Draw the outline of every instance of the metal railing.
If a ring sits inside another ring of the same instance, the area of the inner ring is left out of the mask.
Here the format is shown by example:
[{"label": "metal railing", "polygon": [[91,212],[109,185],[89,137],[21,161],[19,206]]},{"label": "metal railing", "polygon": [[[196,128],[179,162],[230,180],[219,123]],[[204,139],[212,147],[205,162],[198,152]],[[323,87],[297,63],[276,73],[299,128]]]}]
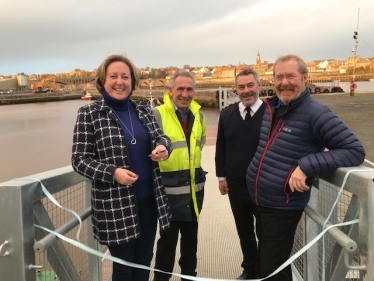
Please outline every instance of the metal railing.
[{"label": "metal railing", "polygon": [[[88,218],[90,213],[90,182],[74,172],[70,166],[0,184],[0,268],[1,280],[33,281],[38,280],[102,280],[102,267],[100,259],[58,239],[54,235],[35,226],[40,225],[73,239],[77,229],[78,221],[73,215],[59,208],[45,196],[37,179],[44,185],[60,204],[80,214],[82,220]],[[374,233],[374,169],[362,167],[342,168],[333,173],[324,175],[316,181],[310,202],[304,213],[295,236],[294,254],[316,237],[325,228],[331,225],[359,219],[358,223],[332,228],[315,244],[293,262],[293,271],[298,280],[327,280],[332,281],[355,280],[374,280],[374,242],[372,238]],[[89,218],[83,224],[80,241],[92,248],[103,250],[93,238],[90,222]],[[340,193],[340,186],[346,181],[336,206],[332,209],[333,204]],[[329,221],[325,219],[330,215]]]},{"label": "metal railing", "polygon": [[[358,219],[358,223],[332,228],[313,246],[293,263],[293,269],[300,280],[374,280],[374,241],[371,237],[374,233],[374,223],[373,219],[374,209],[374,169],[362,166],[353,168],[340,168],[336,172],[321,176],[315,184],[317,188],[312,189],[312,197],[299,224],[295,237],[294,248],[293,252],[295,253],[312,240],[324,229],[331,225],[347,222]],[[346,179],[342,192],[340,193],[340,188]],[[341,194],[334,208],[333,206],[339,194]],[[350,173],[352,169],[357,170]],[[349,176],[345,179],[348,172]]]},{"label": "metal railing", "polygon": [[[39,225],[74,239],[77,231],[78,219],[69,213],[59,208],[46,197],[41,188],[40,181],[61,205],[78,213],[83,221],[90,216],[90,193],[91,183],[73,171],[70,166],[31,176],[27,178],[14,180],[0,184],[0,222],[2,226],[0,230],[0,244],[6,241],[0,254],[1,255],[0,264],[1,280],[17,280],[21,281],[48,280],[102,280],[101,273],[101,263],[100,259],[56,238],[56,236],[35,226]],[[82,225],[80,241],[92,248],[99,249],[98,244],[93,238],[91,230],[90,220],[86,220]],[[7,255],[1,253],[6,251]]]}]

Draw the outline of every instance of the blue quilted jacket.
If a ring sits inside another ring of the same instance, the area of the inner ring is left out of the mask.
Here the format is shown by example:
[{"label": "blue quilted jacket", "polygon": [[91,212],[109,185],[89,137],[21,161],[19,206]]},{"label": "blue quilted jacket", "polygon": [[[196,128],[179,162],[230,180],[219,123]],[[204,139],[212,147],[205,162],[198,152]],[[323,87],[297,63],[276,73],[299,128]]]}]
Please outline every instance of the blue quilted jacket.
[{"label": "blue quilted jacket", "polygon": [[[305,90],[300,96],[289,103],[286,113],[281,116],[271,132],[274,109],[279,100],[276,96],[265,101],[267,105],[261,127],[259,146],[247,170],[246,180],[250,195],[257,205],[278,209],[299,210],[303,209],[309,201],[310,191],[301,193],[296,191],[291,193],[288,182],[293,171],[298,165],[308,178],[306,183],[311,187],[315,176],[325,172],[332,171],[340,167],[355,166],[360,165],[365,157],[365,152],[361,143],[357,138],[337,116],[326,106],[311,98],[309,90]],[[325,152],[323,148],[327,148],[330,150]]]}]

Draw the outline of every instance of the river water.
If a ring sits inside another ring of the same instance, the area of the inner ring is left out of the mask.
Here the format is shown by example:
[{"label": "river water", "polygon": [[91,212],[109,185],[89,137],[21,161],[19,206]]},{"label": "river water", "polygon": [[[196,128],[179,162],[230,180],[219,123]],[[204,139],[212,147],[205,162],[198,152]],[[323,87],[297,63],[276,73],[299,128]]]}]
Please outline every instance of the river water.
[{"label": "river water", "polygon": [[[0,172],[0,182],[6,181],[19,177],[24,177],[54,169],[70,165],[72,138],[78,108],[90,101],[73,100],[59,102],[35,103],[16,105],[8,105],[0,106],[0,159],[1,163]],[[216,127],[218,120],[218,109],[205,108],[202,110],[206,117],[208,128],[207,139],[207,145],[215,144]]]},{"label": "river water", "polygon": [[[367,93],[369,92],[374,93],[374,82],[368,81],[357,81],[356,84],[357,84],[357,88],[356,92],[359,93]],[[350,92],[350,82],[337,82],[337,86],[340,86],[346,93]],[[331,82],[327,83],[322,83],[324,82],[320,83],[314,83],[315,85],[326,86],[330,86],[331,84]]]},{"label": "river water", "polygon": [[[92,101],[73,100],[69,101],[40,103],[35,103],[15,105],[6,105],[0,106],[0,183],[18,177],[24,177],[54,169],[70,165],[73,128],[75,123],[78,108]],[[216,134],[219,113],[218,109],[208,108],[203,108],[202,111],[205,114],[207,122],[207,145],[214,145]],[[357,92],[369,92],[374,93],[374,82],[367,81],[365,82],[357,82],[358,86]],[[347,93],[349,88],[349,82],[341,82],[340,85]]]}]

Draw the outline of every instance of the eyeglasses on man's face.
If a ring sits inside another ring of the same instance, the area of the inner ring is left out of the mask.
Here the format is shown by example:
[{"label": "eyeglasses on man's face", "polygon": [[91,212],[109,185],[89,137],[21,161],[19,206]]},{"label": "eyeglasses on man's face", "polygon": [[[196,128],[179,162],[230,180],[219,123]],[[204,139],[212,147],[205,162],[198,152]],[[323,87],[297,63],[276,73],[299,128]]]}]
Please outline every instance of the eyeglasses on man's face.
[{"label": "eyeglasses on man's face", "polygon": [[282,82],[285,78],[288,81],[292,81],[299,77],[299,75],[293,74],[289,74],[285,75],[276,75],[274,78],[275,81],[278,82]]},{"label": "eyeglasses on man's face", "polygon": [[274,80],[274,81],[278,82],[282,82],[285,78],[288,81],[292,81],[298,78],[303,77],[304,77],[306,73],[302,73],[296,72],[298,73],[290,73],[286,75],[275,75]]}]

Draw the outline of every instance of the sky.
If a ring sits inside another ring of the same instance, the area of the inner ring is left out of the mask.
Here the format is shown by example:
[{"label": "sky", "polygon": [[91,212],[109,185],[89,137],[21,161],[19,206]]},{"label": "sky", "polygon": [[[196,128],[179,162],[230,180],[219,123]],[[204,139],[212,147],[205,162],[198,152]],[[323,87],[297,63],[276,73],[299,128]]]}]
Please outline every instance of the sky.
[{"label": "sky", "polygon": [[355,41],[352,36],[358,24],[359,42],[356,54],[366,58],[374,58],[374,0],[368,0],[188,0],[52,0],[0,0],[0,75],[14,75],[18,73],[33,74],[54,74],[68,72],[78,69],[94,71],[106,57],[112,54],[125,54],[139,68],[159,68],[171,66],[180,67],[187,65],[192,67],[234,65],[241,63],[254,64],[258,51],[262,61],[274,62],[278,56],[289,54],[297,54],[306,61],[333,59],[346,59],[354,54]]}]

